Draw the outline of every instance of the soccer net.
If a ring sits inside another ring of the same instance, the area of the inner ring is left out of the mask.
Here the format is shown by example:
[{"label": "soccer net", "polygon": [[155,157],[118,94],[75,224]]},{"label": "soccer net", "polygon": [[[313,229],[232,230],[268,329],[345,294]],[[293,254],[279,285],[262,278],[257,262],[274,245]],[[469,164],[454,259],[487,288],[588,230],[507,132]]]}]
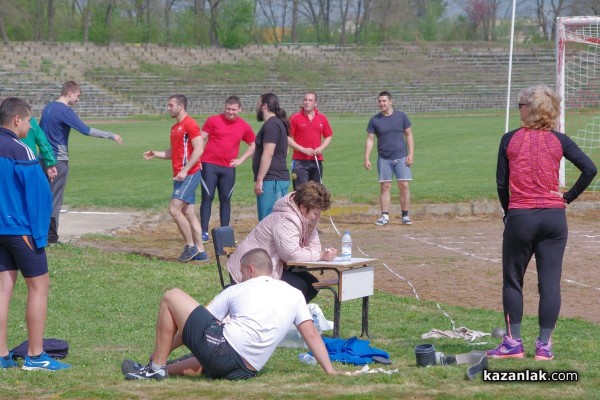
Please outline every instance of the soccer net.
[{"label": "soccer net", "polygon": [[[557,65],[557,91],[562,98],[559,130],[569,135],[590,158],[594,161],[596,165],[600,165],[600,16],[588,17],[557,17],[556,51]],[[573,184],[580,172],[569,162],[565,164],[563,159],[563,165],[561,169],[560,186],[566,186],[566,181]],[[600,191],[600,178],[596,178],[589,187],[590,191]]]}]

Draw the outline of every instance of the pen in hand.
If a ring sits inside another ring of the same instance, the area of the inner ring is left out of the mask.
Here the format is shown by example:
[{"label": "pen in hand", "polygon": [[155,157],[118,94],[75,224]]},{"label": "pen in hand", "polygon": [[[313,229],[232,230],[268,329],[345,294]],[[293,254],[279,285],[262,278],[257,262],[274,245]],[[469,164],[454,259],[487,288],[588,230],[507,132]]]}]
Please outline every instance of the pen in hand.
[{"label": "pen in hand", "polygon": [[326,261],[333,261],[337,254],[337,249],[333,248],[326,247],[321,257],[321,260]]}]

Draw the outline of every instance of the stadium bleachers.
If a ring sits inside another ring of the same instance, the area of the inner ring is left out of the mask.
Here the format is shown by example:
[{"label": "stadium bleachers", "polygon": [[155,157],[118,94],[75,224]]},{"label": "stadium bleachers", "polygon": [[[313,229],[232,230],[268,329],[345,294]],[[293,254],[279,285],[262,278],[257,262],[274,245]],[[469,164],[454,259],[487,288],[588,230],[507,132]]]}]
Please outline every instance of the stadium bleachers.
[{"label": "stadium bleachers", "polygon": [[[340,81],[326,83],[318,88],[320,106],[327,113],[370,112],[376,111],[375,99],[378,92],[388,89],[396,98],[396,105],[408,112],[456,112],[505,108],[506,99],[509,54],[504,47],[491,48],[468,44],[426,47],[414,45],[390,46],[367,48],[288,44],[273,46],[249,46],[240,50],[172,47],[153,44],[132,44],[114,43],[103,45],[74,43],[14,42],[0,48],[0,54],[6,62],[0,66],[0,96],[20,96],[30,101],[37,116],[44,105],[58,96],[62,81],[74,79],[82,85],[83,97],[76,107],[81,117],[121,117],[140,113],[157,114],[166,112],[166,97],[177,92],[185,93],[190,99],[189,111],[194,114],[221,112],[224,97],[231,94],[239,95],[245,105],[253,104],[260,93],[272,91],[279,95],[284,108],[292,111],[298,108],[305,88],[273,76],[266,80],[248,84],[217,84],[200,80],[192,82],[180,77],[166,78],[139,72],[141,64],[167,64],[185,70],[197,65],[208,65],[212,63],[234,63],[258,58],[268,60],[278,57],[287,57],[291,60],[319,60],[340,71],[352,64],[364,66],[365,71],[383,64],[398,71],[385,78],[366,76],[346,82]],[[535,83],[554,85],[555,58],[553,49],[516,49],[513,58],[511,95],[514,99],[518,90]]]}]

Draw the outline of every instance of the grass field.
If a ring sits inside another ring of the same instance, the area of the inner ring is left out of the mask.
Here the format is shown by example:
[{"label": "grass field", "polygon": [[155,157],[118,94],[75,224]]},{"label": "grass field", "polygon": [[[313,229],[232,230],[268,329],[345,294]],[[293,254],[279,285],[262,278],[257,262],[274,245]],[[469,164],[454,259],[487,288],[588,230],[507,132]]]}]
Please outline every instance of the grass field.
[{"label": "grass field", "polygon": [[[420,336],[433,328],[451,329],[450,323],[433,304],[377,292],[371,301],[370,330],[373,335],[372,345],[388,351],[399,372],[392,375],[375,374],[356,377],[326,377],[319,368],[301,365],[297,359],[298,350],[280,348],[256,379],[245,382],[223,382],[197,378],[176,378],[161,382],[125,382],[118,367],[123,357],[145,361],[153,346],[154,326],[158,303],[163,289],[180,286],[204,304],[220,291],[213,263],[203,266],[185,265],[122,253],[110,253],[67,245],[60,245],[49,249],[51,287],[46,337],[64,338],[72,346],[67,361],[75,366],[71,370],[53,374],[32,373],[14,369],[0,372],[0,398],[73,398],[98,399],[230,398],[261,399],[265,398],[424,399],[529,399],[600,398],[600,346],[598,342],[597,325],[576,319],[561,319],[561,341],[554,346],[559,356],[555,362],[539,364],[530,357],[524,360],[490,360],[490,369],[498,371],[517,370],[578,371],[580,381],[569,383],[491,383],[465,380],[466,366],[415,368],[414,346],[423,342]],[[71,171],[65,202],[75,207],[105,207],[165,210],[172,187],[170,162],[159,160],[144,161],[140,154],[149,148],[163,150],[168,145],[168,132],[173,120],[158,117],[154,120],[98,122],[94,126],[121,134],[126,142],[123,146],[73,133],[70,141]],[[412,115],[416,150],[412,196],[414,202],[447,202],[495,199],[495,168],[497,148],[503,130],[503,115],[446,116]],[[378,191],[376,172],[363,169],[364,133],[369,115],[331,117],[336,137],[327,151],[324,182],[331,190],[335,201],[377,204]],[[494,311],[443,306],[459,326],[467,321],[470,328],[489,332],[503,317]],[[25,286],[20,278],[11,306],[8,337],[11,348],[27,338],[24,316]],[[239,168],[234,202],[239,205],[254,205],[250,167],[248,162]],[[341,337],[349,337],[360,334],[360,301],[344,302]],[[495,346],[495,340],[484,346],[473,346],[458,340],[434,340],[438,350],[451,354]],[[535,337],[536,319],[524,317],[524,337]],[[317,301],[328,316],[333,313],[329,294],[319,294]],[[359,367],[339,366],[342,370],[353,371]],[[108,238],[119,248],[118,238]],[[525,348],[531,357],[532,344]],[[248,120],[258,127],[251,115]]]},{"label": "grass field", "polygon": [[[381,292],[372,297],[370,319],[371,345],[389,351],[397,373],[390,375],[377,374],[355,377],[328,377],[317,367],[305,366],[296,359],[300,349],[278,349],[257,379],[243,382],[212,381],[202,378],[174,378],[161,382],[128,382],[123,379],[118,366],[124,357],[145,361],[153,346],[154,324],[159,299],[164,289],[176,286],[183,288],[204,304],[219,292],[218,280],[214,267],[185,265],[121,253],[105,253],[92,249],[62,245],[49,249],[52,284],[46,337],[66,338],[72,347],[66,360],[74,366],[71,370],[54,373],[29,372],[16,369],[0,371],[0,399],[53,398],[110,399],[225,398],[262,399],[266,398],[423,399],[562,399],[569,398],[590,399],[600,397],[600,350],[597,339],[597,325],[575,319],[561,319],[561,340],[554,345],[559,358],[551,363],[536,363],[531,356],[532,345],[528,343],[529,358],[522,360],[490,360],[489,367],[495,371],[517,370],[574,371],[579,372],[579,381],[570,383],[488,383],[481,380],[469,381],[465,378],[466,366],[449,366],[423,369],[415,366],[414,346],[425,341],[420,336],[433,328],[451,329],[451,325],[432,303],[419,302],[414,298],[400,298]],[[466,324],[472,329],[490,331],[502,317],[496,312],[447,306],[443,307],[459,325]],[[9,335],[11,347],[27,337],[23,320],[25,291],[21,279],[12,305]],[[343,304],[341,337],[351,337],[360,333],[360,301],[350,301]],[[474,346],[460,340],[437,340],[431,341],[437,350],[452,354],[484,348],[492,345]],[[323,292],[315,299],[327,315],[332,315],[332,302],[329,294]],[[536,320],[527,316],[523,323],[525,337],[535,337]],[[341,370],[354,371],[361,367],[337,365]]]},{"label": "grass field", "polygon": [[[168,146],[168,133],[173,120],[165,119],[117,123],[99,123],[94,126],[121,134],[126,144],[118,147],[114,142],[86,137],[75,132],[70,135],[71,170],[64,203],[76,206],[93,206],[148,208],[164,206],[172,190],[171,162],[160,160],[144,161],[140,154],[149,148],[161,150]],[[499,115],[448,116],[417,115],[412,118],[415,141],[415,163],[413,169],[412,197],[414,202],[447,202],[496,199],[495,167],[498,144],[502,133],[503,117]],[[363,167],[365,132],[369,115],[347,115],[330,117],[335,139],[325,153],[324,183],[332,191],[335,200],[363,203],[376,203],[378,198],[377,170],[368,171]],[[252,180],[251,163],[247,162],[237,169],[236,188],[233,198],[233,203],[250,205],[255,203]],[[258,130],[259,125],[253,116],[247,116],[247,120]],[[375,166],[376,154],[375,149],[370,159]],[[201,125],[205,119],[199,116],[198,120]]]},{"label": "grass field", "polygon": [[[116,132],[124,138],[124,146],[118,146],[114,142],[87,137],[73,131],[70,140],[70,174],[64,204],[75,206],[146,208],[165,207],[172,190],[172,179],[170,161],[158,160],[144,161],[141,155],[147,149],[161,150],[167,148],[169,130],[174,120],[165,117],[151,120],[110,123],[94,123],[95,127]],[[496,114],[454,115],[437,115],[427,114],[410,116],[415,140],[415,159],[411,189],[412,202],[437,203],[490,200],[496,200],[495,171],[499,140],[504,131],[504,117],[500,112]],[[372,170],[368,171],[363,167],[365,132],[370,115],[336,115],[329,118],[335,135],[325,154],[323,183],[333,192],[334,201],[377,205],[379,191],[376,168],[376,148],[371,155]],[[255,204],[250,159],[237,169],[236,189],[232,200],[234,204],[247,205]],[[245,115],[257,132],[260,126],[253,115]],[[198,116],[197,121],[202,125],[206,116]],[[568,176],[572,181],[575,171],[569,171]],[[517,120],[514,116],[511,121],[516,124]]]}]

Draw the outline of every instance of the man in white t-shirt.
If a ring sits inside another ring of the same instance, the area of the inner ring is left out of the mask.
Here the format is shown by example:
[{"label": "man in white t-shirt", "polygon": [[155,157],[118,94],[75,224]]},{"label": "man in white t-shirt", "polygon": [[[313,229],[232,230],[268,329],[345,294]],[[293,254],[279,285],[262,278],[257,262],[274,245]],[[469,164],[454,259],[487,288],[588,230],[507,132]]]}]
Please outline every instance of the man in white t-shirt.
[{"label": "man in white t-shirt", "polygon": [[[126,374],[126,379],[162,379],[172,375],[196,375],[204,373],[211,378],[221,378],[232,380],[252,378],[265,365],[279,343],[283,340],[291,325],[295,324],[314,356],[325,372],[331,375],[344,374],[333,368],[321,337],[313,324],[311,315],[301,292],[284,282],[271,277],[273,267],[271,259],[265,249],[252,249],[241,258],[242,282],[229,287],[222,292],[205,308],[180,289],[172,289],[165,292],[161,300],[157,321],[155,349],[148,364]],[[167,366],[167,359],[171,351],[183,344],[189,348],[195,357]],[[231,317],[226,323],[220,322],[227,316]]]}]

